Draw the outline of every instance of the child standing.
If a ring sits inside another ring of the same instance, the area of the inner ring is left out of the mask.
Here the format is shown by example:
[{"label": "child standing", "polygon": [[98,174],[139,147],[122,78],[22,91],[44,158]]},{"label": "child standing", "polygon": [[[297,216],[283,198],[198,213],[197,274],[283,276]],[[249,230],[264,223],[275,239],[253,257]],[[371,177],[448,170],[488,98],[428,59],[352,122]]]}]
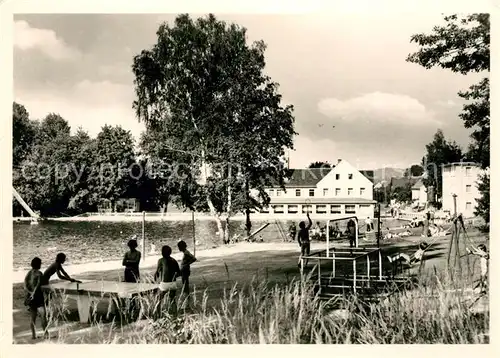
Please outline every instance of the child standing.
[{"label": "child standing", "polygon": [[166,245],[162,247],[162,258],[159,259],[156,272],[154,276],[155,280],[159,279],[160,281],[159,285],[160,295],[160,303],[158,306],[160,312],[163,305],[167,300],[167,306],[175,305],[176,287],[176,278],[180,275],[180,271],[179,266],[176,260],[171,257],[172,250],[170,246]]},{"label": "child standing", "polygon": [[139,265],[141,258],[141,252],[137,250],[138,244],[136,240],[132,239],[127,244],[130,250],[130,251],[126,252],[123,260],[122,265],[125,266],[124,275],[124,281],[133,283],[138,282],[140,276],[139,269]]},{"label": "child standing", "polygon": [[[473,249],[471,253],[480,257],[481,276],[480,281],[478,286],[480,287],[482,293],[485,293],[487,289],[487,284],[488,264],[489,256],[488,251],[485,244],[481,244],[477,246],[479,247]],[[470,252],[469,248],[467,251]]]},{"label": "child standing", "polygon": [[189,295],[190,290],[189,287],[190,265],[198,260],[187,250],[187,246],[186,241],[180,240],[177,245],[179,250],[183,253],[183,255],[180,266],[180,270],[183,288],[182,289],[182,293]]},{"label": "child standing", "polygon": [[[301,262],[301,256],[305,256],[310,254],[310,240],[309,231],[312,225],[312,221],[310,218],[309,213],[307,213],[308,224],[306,225],[304,221],[299,222],[299,231],[297,237],[299,245],[301,249],[301,254],[299,258],[298,265],[300,268]],[[307,259],[305,264],[306,266],[307,264]]]},{"label": "child standing", "polygon": [[41,288],[42,282],[42,274],[40,270],[42,262],[40,258],[36,257],[32,260],[31,265],[32,269],[28,273],[25,278],[24,282],[26,294],[25,303],[30,313],[30,326],[33,340],[37,339],[36,332],[36,319],[38,314],[40,314],[42,323],[42,327],[44,331],[44,337],[48,338],[47,324],[44,301],[44,296]]}]

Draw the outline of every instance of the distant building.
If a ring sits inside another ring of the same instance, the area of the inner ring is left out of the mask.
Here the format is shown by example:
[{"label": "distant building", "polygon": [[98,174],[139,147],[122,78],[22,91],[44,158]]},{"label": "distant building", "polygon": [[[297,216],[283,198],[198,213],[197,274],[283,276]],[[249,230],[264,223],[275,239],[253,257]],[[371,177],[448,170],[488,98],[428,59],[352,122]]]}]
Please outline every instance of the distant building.
[{"label": "distant building", "polygon": [[373,171],[360,171],[344,160],[339,160],[336,166],[332,168],[304,169],[293,169],[291,177],[285,184],[286,191],[277,186],[265,189],[271,199],[269,207],[261,210],[262,213],[270,213],[279,216],[286,216],[303,215],[309,211],[312,215],[333,218],[355,215],[359,218],[374,217],[375,200],[373,200]]},{"label": "distant building", "polygon": [[428,196],[427,189],[424,184],[422,179],[421,178],[417,180],[417,182],[411,187],[412,195],[412,201],[420,207],[421,206],[425,206],[428,200]]},{"label": "distant building", "polygon": [[480,175],[484,172],[481,168],[479,164],[471,162],[462,162],[458,163],[451,163],[443,166],[442,175],[442,210],[454,215],[454,204],[453,195],[456,194],[457,213],[461,214],[465,217],[473,217],[475,209],[477,205],[477,199],[481,196],[477,188],[477,183]]},{"label": "distant building", "polygon": [[115,202],[113,206],[112,202],[108,199],[102,199],[98,205],[98,212],[101,213],[124,212],[140,212],[140,203],[138,199],[134,198],[120,198]]}]

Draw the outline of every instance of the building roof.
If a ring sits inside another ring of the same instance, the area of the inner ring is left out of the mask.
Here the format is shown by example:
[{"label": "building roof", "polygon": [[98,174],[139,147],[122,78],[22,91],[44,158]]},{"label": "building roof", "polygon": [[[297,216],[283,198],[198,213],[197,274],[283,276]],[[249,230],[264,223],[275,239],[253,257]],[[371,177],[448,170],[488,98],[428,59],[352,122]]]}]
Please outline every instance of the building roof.
[{"label": "building roof", "polygon": [[296,197],[292,198],[278,197],[272,197],[270,203],[271,205],[290,204],[304,204],[302,205],[316,204],[373,204],[377,202],[374,200],[362,198],[342,198],[320,197],[310,197],[306,198]]},{"label": "building roof", "polygon": [[316,187],[317,183],[330,173],[333,168],[312,168],[308,169],[291,169],[291,175],[289,179],[285,181],[285,187]]},{"label": "building roof", "polygon": [[454,163],[443,164],[443,167],[456,166],[473,166],[480,167],[480,164],[473,162],[452,162]]},{"label": "building roof", "polygon": [[414,186],[419,180],[422,180],[419,178],[413,178],[409,177],[411,178],[391,178],[391,182],[390,183],[391,189],[400,188],[402,188],[408,185]]},{"label": "building roof", "polygon": [[[292,188],[315,188],[320,181],[329,174],[334,167],[330,168],[319,168],[297,169],[290,169],[291,174],[288,180],[285,181],[285,187]],[[360,170],[358,171],[373,183],[374,179],[374,170]]]},{"label": "building roof", "polygon": [[424,186],[423,180],[421,179],[419,179],[412,187],[411,189],[419,189]]}]

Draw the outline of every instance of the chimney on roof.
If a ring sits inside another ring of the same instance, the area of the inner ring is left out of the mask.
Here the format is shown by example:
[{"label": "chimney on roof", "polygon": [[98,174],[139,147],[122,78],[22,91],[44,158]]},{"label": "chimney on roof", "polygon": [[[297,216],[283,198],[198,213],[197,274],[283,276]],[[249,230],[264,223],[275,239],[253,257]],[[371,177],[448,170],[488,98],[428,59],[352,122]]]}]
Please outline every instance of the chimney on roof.
[{"label": "chimney on roof", "polygon": [[342,159],[338,159],[337,162],[338,165],[340,163]]}]

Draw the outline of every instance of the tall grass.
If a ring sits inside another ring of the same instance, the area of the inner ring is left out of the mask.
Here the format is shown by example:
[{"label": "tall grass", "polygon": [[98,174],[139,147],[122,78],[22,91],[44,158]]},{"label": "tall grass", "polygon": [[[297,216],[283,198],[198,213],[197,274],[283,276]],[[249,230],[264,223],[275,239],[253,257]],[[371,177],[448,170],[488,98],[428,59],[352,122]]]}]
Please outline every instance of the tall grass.
[{"label": "tall grass", "polygon": [[[324,344],[347,343],[414,344],[447,343],[452,344],[475,343],[488,343],[489,309],[479,314],[470,308],[473,297],[468,297],[463,290],[435,275],[424,278],[411,290],[396,292],[379,303],[364,304],[354,297],[345,297],[335,304],[336,309],[332,309],[334,302],[322,300],[316,295],[310,281],[294,281],[281,285],[274,285],[267,282],[254,280],[249,284],[242,286],[235,284],[231,289],[225,290],[217,304],[209,306],[209,292],[205,292],[195,295],[196,299],[187,307],[185,299],[179,298],[176,310],[166,309],[158,319],[154,314],[158,299],[154,294],[140,298],[141,320],[128,325],[106,324],[96,319],[90,324],[95,333],[78,339],[83,343],[136,343],[158,344],[171,343],[194,344],[297,344],[320,343]],[[52,309],[52,325],[63,317],[64,308]],[[60,332],[58,341],[63,342],[69,340],[69,335]]]}]

